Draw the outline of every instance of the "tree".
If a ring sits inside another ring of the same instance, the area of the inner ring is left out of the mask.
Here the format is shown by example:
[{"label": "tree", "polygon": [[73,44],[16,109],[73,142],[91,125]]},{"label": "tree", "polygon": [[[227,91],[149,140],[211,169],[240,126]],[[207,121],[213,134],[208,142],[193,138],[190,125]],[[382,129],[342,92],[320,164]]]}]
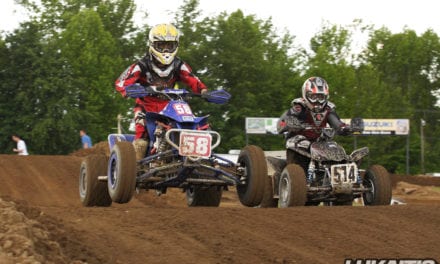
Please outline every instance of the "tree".
[{"label": "tree", "polygon": [[125,106],[121,104],[112,89],[115,78],[114,77],[122,60],[115,47],[115,41],[110,32],[106,31],[100,17],[95,11],[86,9],[73,16],[62,35],[60,45],[65,62],[65,67],[69,68],[71,74],[72,96],[75,97],[78,107],[81,113],[77,120],[80,126],[88,129],[91,136],[99,140],[104,140],[106,135],[111,127],[116,125],[116,116],[123,110]]},{"label": "tree", "polygon": [[[82,1],[78,0],[62,1],[43,1],[38,6],[32,1],[20,1],[23,5],[34,12],[29,22],[23,23],[19,29],[5,39],[2,51],[2,60],[10,63],[1,71],[7,81],[1,86],[10,101],[0,112],[8,114],[8,128],[4,133],[18,132],[27,139],[31,152],[43,154],[66,154],[80,147],[78,129],[87,128],[95,141],[105,140],[107,135],[116,127],[116,115],[128,109],[127,101],[120,99],[114,90],[114,81],[132,55],[141,49],[128,40],[128,34],[137,35],[141,30],[135,30],[131,21],[134,8],[133,1],[126,0],[112,1]],[[20,110],[20,116],[14,116],[14,111]],[[1,144],[9,144],[5,139]],[[14,129],[21,128],[21,132]]]},{"label": "tree", "polygon": [[[216,114],[212,120],[216,128],[220,128],[222,137],[229,139],[222,144],[222,149],[241,148],[245,143],[245,117],[268,117],[279,116],[289,104],[291,99],[286,99],[291,92],[297,74],[292,71],[296,61],[285,53],[292,41],[290,36],[277,37],[270,19],[266,21],[257,20],[254,16],[244,16],[241,10],[229,14],[223,13],[212,19],[205,18],[202,23],[195,24],[186,22],[182,25],[196,26],[193,32],[200,32],[197,48],[187,55],[192,58],[198,58],[202,70],[200,76],[212,89],[224,89],[232,94],[231,102],[222,108],[222,114]],[[254,138],[252,144],[257,144],[266,149],[271,149],[273,145],[281,145],[279,138]],[[267,104],[268,100],[273,100],[284,103]],[[204,112],[214,109],[207,106]],[[192,32],[184,27],[185,32]]]},{"label": "tree", "polygon": [[389,111],[392,115],[410,117],[411,127],[411,165],[420,165],[420,120],[424,119],[428,125],[425,136],[433,141],[427,146],[426,153],[427,168],[435,168],[435,163],[431,157],[435,157],[440,154],[437,147],[440,142],[436,140],[439,129],[438,119],[440,112],[437,103],[436,93],[440,84],[438,76],[438,63],[440,51],[440,44],[438,36],[429,30],[419,36],[412,30],[406,29],[403,33],[392,34],[386,29],[382,28],[371,33],[367,51],[362,55],[367,59],[369,64],[377,70],[380,84],[384,88],[382,93],[387,93]]},{"label": "tree", "polygon": [[[60,107],[61,102],[57,100],[56,105],[49,106],[46,101],[54,94],[58,93],[59,90],[53,89],[47,89],[47,82],[43,82],[42,80],[58,74],[59,57],[54,49],[50,49],[46,44],[40,30],[39,25],[33,22],[27,22],[12,34],[6,37],[5,41],[9,47],[5,50],[7,63],[3,71],[6,81],[1,87],[3,96],[7,101],[1,106],[5,115],[4,122],[6,123],[4,133],[10,134],[17,133],[26,139],[29,146],[30,152],[47,153],[46,151],[53,151],[50,145],[58,143],[52,130],[52,127],[48,127],[39,133],[38,125],[45,122],[45,117],[52,114],[46,110],[58,112]],[[53,117],[54,122],[63,116],[59,115]],[[39,136],[45,136],[43,140],[39,137],[33,138],[35,134]],[[4,141],[3,144],[10,144]],[[6,139],[10,139],[9,135]]]}]

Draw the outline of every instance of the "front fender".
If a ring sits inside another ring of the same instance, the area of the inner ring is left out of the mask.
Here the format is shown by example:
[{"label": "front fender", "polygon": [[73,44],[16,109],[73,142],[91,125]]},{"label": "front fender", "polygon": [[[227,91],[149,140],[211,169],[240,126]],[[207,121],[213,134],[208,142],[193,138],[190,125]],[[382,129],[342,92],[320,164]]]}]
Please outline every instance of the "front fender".
[{"label": "front fender", "polygon": [[354,150],[350,155],[352,161],[356,162],[362,159],[369,154],[369,148],[367,147],[362,147],[362,148]]},{"label": "front fender", "polygon": [[326,160],[331,161],[339,161],[346,160],[349,158],[346,153],[343,147],[333,141],[326,141],[322,142],[314,142],[311,146],[310,150],[312,159],[320,161]]}]

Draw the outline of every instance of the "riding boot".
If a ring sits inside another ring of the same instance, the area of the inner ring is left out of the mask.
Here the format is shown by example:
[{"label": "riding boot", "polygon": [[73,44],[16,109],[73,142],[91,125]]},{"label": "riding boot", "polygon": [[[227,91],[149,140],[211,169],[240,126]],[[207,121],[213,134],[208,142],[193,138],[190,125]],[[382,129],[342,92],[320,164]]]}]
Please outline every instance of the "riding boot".
[{"label": "riding boot", "polygon": [[138,161],[144,158],[147,150],[148,144],[148,140],[141,138],[140,139],[136,139],[133,141],[133,145],[136,153],[136,160]]}]

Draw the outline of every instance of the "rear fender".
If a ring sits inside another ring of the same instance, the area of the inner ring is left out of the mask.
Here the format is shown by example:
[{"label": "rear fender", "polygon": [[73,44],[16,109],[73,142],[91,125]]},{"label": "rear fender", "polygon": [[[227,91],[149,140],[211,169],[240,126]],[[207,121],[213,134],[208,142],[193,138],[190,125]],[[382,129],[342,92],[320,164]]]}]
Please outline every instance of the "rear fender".
[{"label": "rear fender", "polygon": [[279,178],[283,170],[286,166],[288,162],[284,159],[269,156],[267,157],[266,158],[268,171],[268,175],[271,179],[272,183],[273,193],[277,198],[279,194],[279,187],[278,189],[279,182]]},{"label": "rear fender", "polygon": [[310,146],[310,141],[304,136],[300,135],[296,135],[296,136],[289,138],[286,142],[286,148],[296,152],[305,157],[310,158],[311,156],[308,150]]},{"label": "rear fender", "polygon": [[135,135],[133,134],[109,134],[108,137],[108,141],[110,150],[112,149],[114,145],[118,142],[126,141],[131,142],[133,142]]},{"label": "rear fender", "polygon": [[268,172],[269,176],[272,176],[277,173],[281,174],[282,170],[283,170],[287,163],[285,159],[278,158],[269,156],[267,157],[266,158],[268,166]]}]

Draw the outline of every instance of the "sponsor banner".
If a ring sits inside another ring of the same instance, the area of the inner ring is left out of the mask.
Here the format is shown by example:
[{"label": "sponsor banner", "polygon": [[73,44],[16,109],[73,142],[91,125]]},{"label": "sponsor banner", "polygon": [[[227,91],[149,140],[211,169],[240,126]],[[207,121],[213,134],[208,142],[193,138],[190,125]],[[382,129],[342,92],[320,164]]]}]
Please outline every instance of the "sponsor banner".
[{"label": "sponsor banner", "polygon": [[[364,129],[363,134],[376,134],[380,135],[381,134],[388,135],[392,134],[393,135],[409,135],[409,119],[363,119],[364,123]],[[348,124],[350,123],[350,119],[342,119],[342,121]]]},{"label": "sponsor banner", "polygon": [[[364,129],[363,134],[380,135],[408,135],[410,127],[409,126],[409,119],[363,119],[364,123]],[[277,134],[276,126],[279,118],[257,117],[247,117],[245,126],[247,134]],[[348,124],[350,123],[350,119],[342,119],[342,121]]]},{"label": "sponsor banner", "polygon": [[247,134],[266,134],[268,133],[273,134],[277,134],[277,131],[276,126],[279,118],[256,117],[255,117],[247,117],[246,120],[246,126],[245,124]]}]

